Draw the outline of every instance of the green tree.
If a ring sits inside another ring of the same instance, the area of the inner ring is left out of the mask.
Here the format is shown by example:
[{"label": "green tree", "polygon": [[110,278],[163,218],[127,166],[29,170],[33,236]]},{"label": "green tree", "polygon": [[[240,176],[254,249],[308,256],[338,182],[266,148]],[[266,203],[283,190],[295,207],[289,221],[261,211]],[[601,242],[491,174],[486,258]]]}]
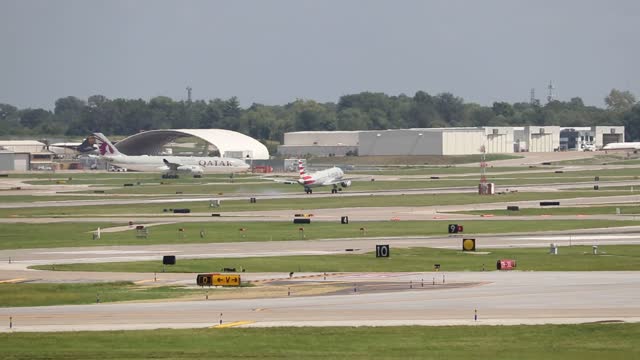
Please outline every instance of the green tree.
[{"label": "green tree", "polygon": [[89,97],[87,101],[87,105],[92,108],[95,108],[103,106],[109,101],[105,96],[101,95],[93,95]]},{"label": "green tree", "polygon": [[463,114],[464,110],[463,101],[461,98],[457,97],[450,93],[441,93],[434,97],[434,101],[436,109],[440,115],[440,116],[448,126],[459,126],[463,119]]},{"label": "green tree", "polygon": [[337,119],[337,129],[345,131],[360,130],[365,130],[369,129],[369,119],[367,115],[361,110],[357,108],[347,108],[339,111]]},{"label": "green tree", "polygon": [[25,127],[32,129],[48,122],[51,122],[52,118],[52,114],[48,111],[41,109],[26,109],[21,112],[20,119],[20,123]]},{"label": "green tree", "polygon": [[635,97],[631,92],[627,91],[620,91],[616,89],[612,89],[608,96],[604,100],[608,110],[617,112],[621,112],[630,110],[637,101]]},{"label": "green tree", "polygon": [[640,104],[636,104],[631,110],[624,114],[623,121],[625,128],[625,141],[640,141]]},{"label": "green tree", "polygon": [[0,103],[0,120],[5,120],[15,116],[17,114],[18,110],[16,107],[8,104]]},{"label": "green tree", "polygon": [[511,104],[504,102],[494,102],[492,106],[492,109],[496,116],[497,115],[501,115],[508,118],[513,116],[515,112]]},{"label": "green tree", "polygon": [[[492,121],[496,116],[495,108],[491,108],[485,107],[475,104],[473,104],[466,108],[465,107],[466,118],[468,118],[471,126],[479,127],[488,126],[490,125]],[[496,102],[493,106],[495,107]]]}]

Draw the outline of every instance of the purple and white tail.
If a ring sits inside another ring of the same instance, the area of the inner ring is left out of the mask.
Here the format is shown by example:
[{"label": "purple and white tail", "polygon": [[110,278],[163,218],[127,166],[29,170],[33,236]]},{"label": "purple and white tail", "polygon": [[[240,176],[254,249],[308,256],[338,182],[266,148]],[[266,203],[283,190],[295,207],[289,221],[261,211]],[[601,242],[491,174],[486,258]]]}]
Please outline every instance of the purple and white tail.
[{"label": "purple and white tail", "polygon": [[117,156],[122,155],[112,143],[101,133],[95,133],[91,135],[95,137],[95,138],[99,153],[102,156]]}]

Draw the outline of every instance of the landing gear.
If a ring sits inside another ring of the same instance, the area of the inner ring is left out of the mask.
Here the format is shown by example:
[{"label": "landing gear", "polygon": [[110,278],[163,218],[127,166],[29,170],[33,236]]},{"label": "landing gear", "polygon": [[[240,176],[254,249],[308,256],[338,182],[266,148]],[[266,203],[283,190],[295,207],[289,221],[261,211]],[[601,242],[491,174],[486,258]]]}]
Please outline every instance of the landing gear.
[{"label": "landing gear", "polygon": [[331,191],[332,194],[336,194],[340,191],[342,191],[342,188],[338,188],[337,185],[334,185]]},{"label": "landing gear", "polygon": [[308,187],[305,187],[305,193],[308,194],[312,194],[312,189]]}]

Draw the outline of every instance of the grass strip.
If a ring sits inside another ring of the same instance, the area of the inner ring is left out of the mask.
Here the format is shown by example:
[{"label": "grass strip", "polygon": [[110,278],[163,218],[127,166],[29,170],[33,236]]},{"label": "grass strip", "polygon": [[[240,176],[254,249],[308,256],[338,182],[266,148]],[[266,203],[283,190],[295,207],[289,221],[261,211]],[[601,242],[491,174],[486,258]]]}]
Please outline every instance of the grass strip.
[{"label": "grass strip", "polygon": [[319,359],[476,359],[506,358],[524,360],[535,359],[634,359],[640,357],[640,324],[588,324],[580,325],[496,326],[390,327],[286,328],[161,330],[149,331],[114,331],[58,333],[0,333],[3,358],[36,360],[56,358],[73,359],[130,359],[134,358],[173,359],[234,359],[238,358]]},{"label": "grass strip", "polygon": [[[253,272],[402,272],[422,272],[433,271],[435,264],[440,264],[440,271],[489,271],[496,270],[496,262],[500,259],[516,259],[518,270],[529,271],[640,271],[640,245],[615,245],[599,246],[597,255],[593,255],[591,246],[564,246],[560,248],[558,255],[551,255],[547,248],[482,249],[481,240],[477,244],[477,251],[482,253],[463,252],[458,250],[427,248],[394,249],[393,240],[385,242],[391,246],[391,256],[387,258],[376,258],[375,253],[313,256],[252,257],[244,258],[181,259],[173,266],[167,267],[167,272],[189,273],[194,272],[202,273],[219,271],[226,266]],[[62,264],[54,265],[39,265],[31,268],[43,270],[83,271],[128,272],[157,272],[162,270],[161,260],[158,261]],[[452,239],[452,243],[461,243],[461,239]]]},{"label": "grass strip", "polygon": [[195,293],[198,290],[190,290],[174,286],[148,287],[135,285],[130,282],[105,282],[103,283],[56,283],[52,284],[42,283],[0,284],[0,307],[68,305],[73,304],[84,304],[123,301],[158,299],[177,298]]},{"label": "grass strip", "polygon": [[[89,223],[14,224],[2,224],[0,235],[0,249],[10,249],[129,245],[212,243],[255,241],[278,241],[393,236],[420,236],[447,235],[449,221],[444,220],[430,221],[380,221],[364,222],[352,221],[348,224],[340,224],[338,214],[335,222],[313,222],[302,226],[289,220],[278,222],[222,222],[182,223],[149,227],[148,237],[138,237],[135,226],[128,227],[121,223],[125,230],[116,232],[101,231],[101,238],[94,240],[92,232],[99,227],[104,228],[111,224]],[[464,225],[465,233],[470,236],[474,234],[528,232],[593,228],[607,228],[640,225],[638,221],[582,220],[570,220],[519,221],[511,220],[479,220],[456,222]]]}]

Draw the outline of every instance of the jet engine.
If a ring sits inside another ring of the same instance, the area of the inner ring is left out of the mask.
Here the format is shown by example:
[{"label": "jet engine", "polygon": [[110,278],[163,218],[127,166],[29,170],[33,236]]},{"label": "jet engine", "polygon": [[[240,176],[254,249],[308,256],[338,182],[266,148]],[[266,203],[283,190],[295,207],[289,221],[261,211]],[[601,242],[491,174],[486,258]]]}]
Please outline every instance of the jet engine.
[{"label": "jet engine", "polygon": [[177,167],[177,171],[185,173],[188,173],[196,175],[201,175],[204,171],[204,170],[201,166],[195,165],[183,165]]},{"label": "jet engine", "polygon": [[349,180],[345,181],[343,181],[340,183],[342,187],[346,188],[347,187],[351,186],[351,181]]}]

